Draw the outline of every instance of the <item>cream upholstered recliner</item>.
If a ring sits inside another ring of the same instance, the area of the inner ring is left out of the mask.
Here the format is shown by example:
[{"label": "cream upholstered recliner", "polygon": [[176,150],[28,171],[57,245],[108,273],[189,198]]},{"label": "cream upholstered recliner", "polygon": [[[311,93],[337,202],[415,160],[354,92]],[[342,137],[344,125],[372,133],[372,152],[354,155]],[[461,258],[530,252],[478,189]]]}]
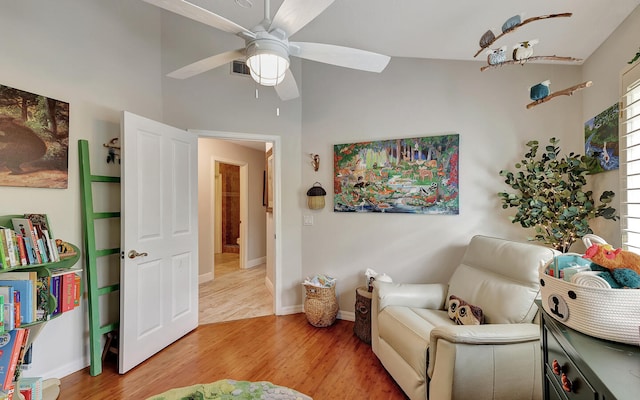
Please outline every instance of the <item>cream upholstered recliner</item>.
[{"label": "cream upholstered recliner", "polygon": [[[541,398],[540,328],[537,322],[537,308],[533,301],[539,296],[538,268],[559,253],[551,249],[531,243],[522,243],[484,236],[473,236],[460,263],[456,268],[448,284],[404,284],[375,282],[372,301],[372,349],[386,369],[412,400],[446,400],[450,399],[465,400],[501,399],[510,400]],[[457,325],[447,316],[448,295],[453,295],[481,308],[485,315],[486,325]]]}]

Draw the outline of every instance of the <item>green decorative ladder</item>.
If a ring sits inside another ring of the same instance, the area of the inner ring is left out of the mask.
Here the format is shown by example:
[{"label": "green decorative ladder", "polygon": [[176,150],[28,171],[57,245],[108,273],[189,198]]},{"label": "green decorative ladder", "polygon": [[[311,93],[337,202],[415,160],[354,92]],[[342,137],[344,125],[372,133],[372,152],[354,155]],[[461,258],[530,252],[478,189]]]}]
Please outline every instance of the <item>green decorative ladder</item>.
[{"label": "green decorative ladder", "polygon": [[[84,239],[85,255],[87,272],[90,340],[90,373],[92,377],[102,373],[103,352],[101,345],[103,335],[117,331],[119,326],[118,322],[101,325],[99,297],[119,290],[119,283],[100,287],[98,281],[98,271],[97,264],[98,258],[120,253],[120,248],[102,249],[96,249],[95,221],[100,219],[119,218],[121,212],[94,212],[92,183],[120,183],[120,177],[92,175],[90,168],[89,146],[87,140],[78,140],[79,155],[82,209],[82,221],[84,229]],[[110,345],[111,335],[106,342],[105,352]]]}]

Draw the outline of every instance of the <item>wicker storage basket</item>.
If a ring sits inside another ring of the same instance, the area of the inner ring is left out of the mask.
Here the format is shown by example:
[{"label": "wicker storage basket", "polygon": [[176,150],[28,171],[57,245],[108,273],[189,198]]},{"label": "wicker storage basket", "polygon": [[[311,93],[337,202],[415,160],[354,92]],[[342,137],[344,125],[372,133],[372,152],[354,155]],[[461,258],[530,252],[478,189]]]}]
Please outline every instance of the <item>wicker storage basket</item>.
[{"label": "wicker storage basket", "polygon": [[335,322],[339,307],[337,301],[335,291],[335,285],[330,287],[321,287],[305,284],[306,296],[304,303],[304,309],[308,322],[315,327],[326,327],[331,325]]},{"label": "wicker storage basket", "polygon": [[603,339],[635,345],[640,345],[640,289],[613,289],[578,285],[546,274],[546,269],[555,260],[551,261],[540,268],[539,273],[542,306],[550,316],[571,328],[591,336]]}]

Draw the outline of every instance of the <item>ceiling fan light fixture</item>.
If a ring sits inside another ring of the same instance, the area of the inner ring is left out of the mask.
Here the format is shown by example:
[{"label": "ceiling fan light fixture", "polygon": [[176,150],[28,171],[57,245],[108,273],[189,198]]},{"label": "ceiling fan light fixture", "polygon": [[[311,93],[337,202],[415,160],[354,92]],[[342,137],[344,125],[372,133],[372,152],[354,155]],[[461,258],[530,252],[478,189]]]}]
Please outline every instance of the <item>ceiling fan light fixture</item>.
[{"label": "ceiling fan light fixture", "polygon": [[259,84],[265,86],[275,86],[281,83],[289,66],[289,61],[288,52],[284,44],[280,42],[271,40],[260,40],[252,43],[247,46],[247,62],[252,78]]}]

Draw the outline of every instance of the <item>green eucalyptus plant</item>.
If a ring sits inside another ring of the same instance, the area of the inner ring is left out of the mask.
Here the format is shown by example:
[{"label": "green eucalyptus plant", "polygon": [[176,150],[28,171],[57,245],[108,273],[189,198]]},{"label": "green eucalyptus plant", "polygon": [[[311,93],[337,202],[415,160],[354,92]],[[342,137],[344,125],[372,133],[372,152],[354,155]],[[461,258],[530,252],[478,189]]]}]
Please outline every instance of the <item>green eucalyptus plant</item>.
[{"label": "green eucalyptus plant", "polygon": [[516,193],[498,192],[504,210],[513,207],[518,210],[515,216],[510,217],[513,223],[518,223],[525,228],[535,228],[536,235],[528,240],[540,241],[566,254],[574,241],[593,231],[589,226],[589,220],[598,217],[613,220],[617,219],[616,210],[609,205],[615,195],[612,191],[604,191],[599,199],[601,203],[596,206],[593,199],[593,192],[582,189],[587,184],[588,165],[589,157],[579,155],[572,152],[566,156],[559,158],[560,150],[558,146],[559,140],[553,137],[538,158],[539,141],[531,141],[526,144],[529,150],[521,161],[514,166],[520,171],[513,172],[505,170],[500,171],[500,175],[506,178],[505,181]]}]

